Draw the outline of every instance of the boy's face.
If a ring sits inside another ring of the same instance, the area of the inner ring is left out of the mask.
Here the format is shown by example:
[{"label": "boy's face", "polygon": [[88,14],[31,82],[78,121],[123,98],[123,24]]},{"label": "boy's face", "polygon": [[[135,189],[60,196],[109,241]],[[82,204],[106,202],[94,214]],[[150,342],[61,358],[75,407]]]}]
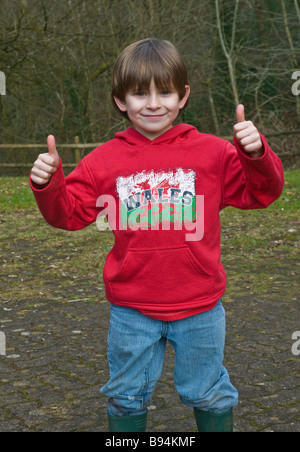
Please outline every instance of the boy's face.
[{"label": "boy's face", "polygon": [[136,130],[149,139],[153,140],[164,133],[171,128],[179,113],[179,110],[183,108],[189,96],[190,90],[189,86],[186,86],[186,95],[180,100],[179,95],[176,91],[172,92],[162,92],[158,90],[153,79],[147,92],[139,92],[131,91],[127,93],[124,102],[116,98],[115,99],[116,104],[122,112],[126,112],[130,120],[135,126]]}]

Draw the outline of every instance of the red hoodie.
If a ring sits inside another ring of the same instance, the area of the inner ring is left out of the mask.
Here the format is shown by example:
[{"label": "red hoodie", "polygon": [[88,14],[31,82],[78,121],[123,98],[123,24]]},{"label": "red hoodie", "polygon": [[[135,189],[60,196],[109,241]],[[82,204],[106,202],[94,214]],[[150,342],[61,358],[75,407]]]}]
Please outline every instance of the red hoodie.
[{"label": "red hoodie", "polygon": [[114,304],[136,309],[146,315],[162,320],[176,320],[208,310],[213,308],[225,292],[226,276],[220,258],[220,226],[219,211],[229,205],[242,209],[258,209],[265,208],[280,196],[283,188],[283,172],[280,159],[273,153],[263,135],[264,155],[258,159],[253,159],[246,155],[236,139],[233,144],[213,136],[200,133],[191,125],[179,124],[151,142],[133,128],[116,134],[114,139],[98,147],[84,158],[73,172],[64,178],[61,161],[47,188],[39,189],[29,180],[40,210],[46,221],[54,227],[69,230],[79,230],[95,222],[100,212],[107,214],[115,236],[115,244],[107,257],[103,273],[107,299]]}]

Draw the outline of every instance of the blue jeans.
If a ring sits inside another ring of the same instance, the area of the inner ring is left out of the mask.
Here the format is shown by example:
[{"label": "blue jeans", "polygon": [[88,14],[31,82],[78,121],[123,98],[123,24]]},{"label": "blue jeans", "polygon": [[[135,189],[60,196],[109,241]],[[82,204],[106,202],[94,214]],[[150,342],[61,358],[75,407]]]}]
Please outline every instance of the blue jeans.
[{"label": "blue jeans", "polygon": [[110,380],[99,392],[109,397],[108,413],[115,416],[143,414],[150,404],[157,382],[161,376],[166,344],[168,339],[175,351],[174,384],[183,404],[202,410],[217,413],[222,413],[237,405],[238,401],[238,395],[237,391],[230,382],[228,373],[223,364],[225,340],[225,312],[220,300],[216,307],[209,311],[177,321],[160,321],[145,316],[133,309],[111,305],[110,327],[108,341],[108,358],[110,369]]}]

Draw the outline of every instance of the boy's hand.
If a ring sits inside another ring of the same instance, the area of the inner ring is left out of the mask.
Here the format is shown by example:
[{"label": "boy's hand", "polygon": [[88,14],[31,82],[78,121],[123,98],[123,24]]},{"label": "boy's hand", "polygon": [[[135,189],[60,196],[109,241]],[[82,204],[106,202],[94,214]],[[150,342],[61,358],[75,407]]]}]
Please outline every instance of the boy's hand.
[{"label": "boy's hand", "polygon": [[245,110],[243,105],[238,105],[236,110],[236,114],[238,123],[234,127],[234,133],[236,138],[243,147],[244,151],[249,154],[253,158],[259,158],[264,154],[263,145],[259,133],[257,129],[251,121],[245,121]]},{"label": "boy's hand", "polygon": [[55,173],[59,163],[59,157],[58,153],[56,149],[56,145],[54,136],[50,135],[47,140],[48,146],[48,153],[40,154],[35,162],[33,167],[31,171],[31,180],[35,183],[39,185],[44,186],[48,184],[51,178],[53,173]]}]

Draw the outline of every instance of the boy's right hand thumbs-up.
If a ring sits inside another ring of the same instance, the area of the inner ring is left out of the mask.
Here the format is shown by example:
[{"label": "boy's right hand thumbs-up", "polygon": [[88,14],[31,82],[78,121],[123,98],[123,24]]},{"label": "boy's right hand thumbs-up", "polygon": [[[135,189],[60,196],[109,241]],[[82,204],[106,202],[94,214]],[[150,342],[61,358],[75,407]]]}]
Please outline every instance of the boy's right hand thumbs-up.
[{"label": "boy's right hand thumbs-up", "polygon": [[57,168],[59,164],[59,157],[58,153],[56,149],[56,145],[54,136],[49,135],[47,140],[48,146],[48,153],[40,154],[35,162],[33,167],[31,171],[31,179],[35,184],[39,185],[44,186],[48,184],[51,178],[53,173],[55,173]]},{"label": "boy's right hand thumbs-up", "polygon": [[259,133],[252,121],[245,121],[245,107],[241,104],[237,106],[236,113],[237,123],[234,127],[234,133],[236,138],[245,151],[250,157],[254,158],[258,158],[262,157],[264,153],[262,141]]},{"label": "boy's right hand thumbs-up", "polygon": [[56,145],[55,138],[53,135],[49,135],[47,139],[47,141],[49,153],[50,156],[53,157],[55,163],[57,168],[59,162],[59,157],[58,153],[56,149]]}]

